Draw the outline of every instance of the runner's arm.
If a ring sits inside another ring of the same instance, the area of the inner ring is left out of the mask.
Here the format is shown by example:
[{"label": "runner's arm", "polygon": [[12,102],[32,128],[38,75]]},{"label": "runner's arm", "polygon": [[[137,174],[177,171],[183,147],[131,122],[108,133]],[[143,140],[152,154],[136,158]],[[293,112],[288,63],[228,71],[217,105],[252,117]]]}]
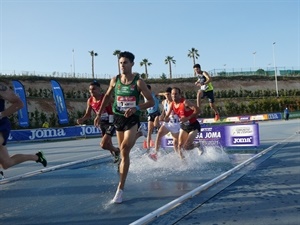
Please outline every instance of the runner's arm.
[{"label": "runner's arm", "polygon": [[89,103],[89,100],[87,100],[87,105],[85,113],[82,118],[77,119],[77,123],[80,124],[81,124],[85,121],[91,118],[91,113],[92,109]]},{"label": "runner's arm", "polygon": [[6,117],[11,115],[16,112],[20,109],[23,108],[24,105],[22,101],[6,84],[2,83],[0,83],[0,97],[10,103],[10,106],[1,112],[1,117]]},{"label": "runner's arm", "polygon": [[101,115],[106,106],[112,101],[112,95],[113,91],[116,81],[116,77],[115,77],[111,79],[109,86],[103,98],[102,103],[98,111],[94,120],[94,126],[99,126],[100,122]]},{"label": "runner's arm", "polygon": [[144,110],[148,108],[153,107],[155,103],[153,98],[151,92],[146,85],[146,82],[145,84],[144,80],[139,79],[137,83],[138,87],[138,88],[141,92],[141,94],[145,97],[147,101],[141,104],[139,104],[139,106],[140,110]]},{"label": "runner's arm", "polygon": [[195,117],[196,119],[197,117],[200,113],[200,108],[195,104],[187,100],[185,100],[185,107],[187,107],[194,111],[193,114],[191,114],[188,118],[187,116],[188,120]]}]

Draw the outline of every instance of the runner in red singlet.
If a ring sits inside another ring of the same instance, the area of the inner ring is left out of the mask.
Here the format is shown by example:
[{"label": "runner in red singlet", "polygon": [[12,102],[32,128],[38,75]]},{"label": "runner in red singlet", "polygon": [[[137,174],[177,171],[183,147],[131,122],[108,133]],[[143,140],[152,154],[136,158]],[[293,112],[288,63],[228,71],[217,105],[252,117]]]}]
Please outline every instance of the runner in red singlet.
[{"label": "runner in red singlet", "polygon": [[200,108],[195,104],[185,99],[181,96],[181,92],[179,88],[175,87],[172,89],[171,94],[173,101],[166,116],[167,120],[170,115],[172,111],[178,115],[180,123],[180,128],[178,140],[178,147],[179,151],[178,152],[181,158],[185,158],[184,157],[181,150],[191,150],[197,147],[200,155],[204,152],[200,148],[200,143],[193,143],[196,136],[201,131],[201,127],[199,121],[198,123],[197,117],[200,112]]},{"label": "runner in red singlet", "polygon": [[[109,150],[114,157],[114,163],[116,163],[120,161],[120,149],[113,146],[112,141],[112,137],[115,133],[115,128],[113,124],[114,118],[112,109],[112,105],[113,104],[109,104],[102,113],[101,116],[100,127],[102,134],[102,139],[100,143],[101,148],[106,149],[104,150]],[[83,124],[83,122],[91,118],[91,113],[93,110],[95,114],[97,114],[99,110],[103,100],[104,94],[101,93],[100,85],[97,81],[93,81],[95,82],[90,83],[89,90],[91,96],[90,97],[87,101],[87,106],[86,111],[83,117],[76,120],[78,124]],[[113,99],[111,99],[111,103],[113,102]]]}]

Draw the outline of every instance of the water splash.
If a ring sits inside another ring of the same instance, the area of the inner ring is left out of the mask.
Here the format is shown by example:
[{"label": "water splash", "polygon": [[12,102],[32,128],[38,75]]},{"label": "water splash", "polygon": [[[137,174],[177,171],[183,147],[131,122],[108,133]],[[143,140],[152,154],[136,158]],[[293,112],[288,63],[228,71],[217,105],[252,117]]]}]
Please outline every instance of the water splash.
[{"label": "water splash", "polygon": [[232,168],[232,164],[228,155],[221,146],[202,146],[205,152],[200,156],[197,148],[188,151],[184,151],[184,160],[180,159],[177,153],[174,152],[172,148],[167,148],[169,149],[159,151],[158,156],[158,160],[154,161],[150,158],[148,153],[143,149],[135,145],[131,152],[131,159],[130,172],[135,178],[133,179],[137,182],[141,182],[146,179],[153,179],[165,177],[169,175],[174,175],[179,174],[181,175],[193,173],[195,175],[202,175],[204,170],[208,173],[215,173],[225,169]]}]

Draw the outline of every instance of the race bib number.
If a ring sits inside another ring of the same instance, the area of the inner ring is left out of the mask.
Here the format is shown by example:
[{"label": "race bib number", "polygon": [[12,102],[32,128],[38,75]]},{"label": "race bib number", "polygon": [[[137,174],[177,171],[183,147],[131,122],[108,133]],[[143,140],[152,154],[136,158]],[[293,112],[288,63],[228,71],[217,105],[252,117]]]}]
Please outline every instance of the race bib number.
[{"label": "race bib number", "polygon": [[170,121],[168,122],[173,123],[178,123],[179,122],[179,118],[178,115],[174,114],[176,115],[171,115],[170,117]]},{"label": "race bib number", "polygon": [[209,87],[206,85],[201,85],[201,88],[199,88],[203,91],[204,91]]},{"label": "race bib number", "polygon": [[118,96],[117,99],[117,107],[119,111],[124,112],[128,109],[131,108],[135,107],[136,105],[136,97],[134,96]]},{"label": "race bib number", "polygon": [[108,120],[109,118],[109,117],[108,113],[102,113],[101,116],[101,120]]}]

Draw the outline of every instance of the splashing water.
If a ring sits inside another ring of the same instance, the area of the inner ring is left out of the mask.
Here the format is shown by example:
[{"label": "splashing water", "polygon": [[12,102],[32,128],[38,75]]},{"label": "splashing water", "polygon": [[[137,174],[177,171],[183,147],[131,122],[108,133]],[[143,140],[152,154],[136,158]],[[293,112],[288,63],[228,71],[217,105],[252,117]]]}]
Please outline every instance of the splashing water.
[{"label": "splashing water", "polygon": [[[204,153],[200,156],[197,148],[187,151],[183,151],[184,159],[182,160],[177,153],[174,152],[173,148],[168,148],[164,150],[160,150],[158,153],[158,157],[157,161],[153,161],[149,156],[145,149],[142,149],[136,146],[132,150],[130,155],[131,159],[130,172],[133,176],[135,176],[134,180],[137,182],[141,182],[146,179],[153,179],[158,178],[165,177],[169,175],[174,175],[178,174],[182,175],[186,174],[190,175],[192,173],[195,175],[202,175],[203,171],[215,173],[225,169],[232,168],[232,165],[227,153],[223,150],[222,146],[202,146]],[[151,152],[155,151],[152,148]]]},{"label": "splashing water", "polygon": [[206,157],[207,161],[224,162],[230,162],[230,160],[227,153],[224,150],[222,146],[205,146],[204,149],[204,157]]}]

